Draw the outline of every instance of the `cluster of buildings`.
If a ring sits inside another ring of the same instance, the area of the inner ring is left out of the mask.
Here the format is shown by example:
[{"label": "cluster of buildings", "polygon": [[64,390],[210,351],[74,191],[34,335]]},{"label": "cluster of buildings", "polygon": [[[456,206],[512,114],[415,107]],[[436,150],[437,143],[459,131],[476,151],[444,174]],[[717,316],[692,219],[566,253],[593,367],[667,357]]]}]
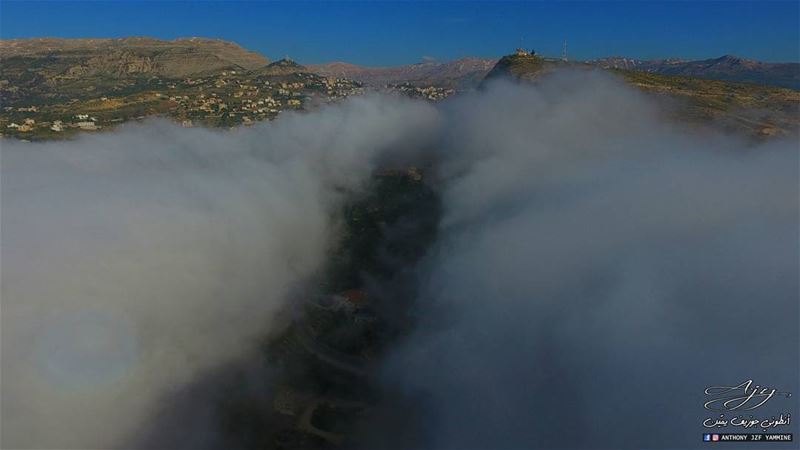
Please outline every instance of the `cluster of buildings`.
[{"label": "cluster of buildings", "polygon": [[457,93],[454,89],[442,87],[434,86],[421,87],[412,85],[408,83],[402,83],[404,84],[390,85],[387,86],[387,90],[391,92],[398,92],[413,98],[417,98],[432,101],[439,101]]},{"label": "cluster of buildings", "polygon": [[[71,93],[66,96],[63,103],[42,103],[5,107],[0,115],[0,136],[9,135],[27,139],[39,139],[52,137],[71,131],[92,131],[128,121],[156,115],[171,118],[186,127],[198,125],[232,127],[273,119],[285,110],[309,110],[321,104],[333,102],[366,92],[363,84],[346,78],[324,77],[313,73],[300,71],[287,73],[245,73],[230,70],[202,77],[189,77],[180,80],[155,78],[123,81],[89,98]],[[407,84],[386,86],[385,90],[431,101],[441,100],[455,93],[453,89],[434,86],[420,87]],[[79,110],[80,114],[70,115]]]},{"label": "cluster of buildings", "polygon": [[85,114],[79,114],[73,116],[74,121],[66,122],[62,120],[42,121],[38,122],[33,118],[28,117],[22,120],[21,123],[11,122],[6,125],[6,129],[15,131],[21,133],[30,133],[38,129],[45,130],[49,130],[57,133],[62,132],[69,128],[90,131],[96,130],[102,127],[96,124],[97,119]]},{"label": "cluster of buildings", "polygon": [[[269,76],[253,77],[237,76],[236,71],[225,71],[218,77],[206,80],[190,79],[184,80],[185,85],[195,87],[180,95],[170,96],[172,114],[184,123],[188,120],[222,125],[249,124],[259,121],[272,119],[282,111],[288,109],[303,109],[309,99],[315,97],[330,101],[361,93],[362,89],[360,85],[349,80],[324,78],[313,74],[298,73],[285,77],[290,79],[282,80]],[[179,87],[171,84],[170,88],[175,89]]]},{"label": "cluster of buildings", "polygon": [[345,78],[324,78],[325,96],[332,101],[342,99],[350,96],[362,94],[364,93],[364,89],[361,84]]},{"label": "cluster of buildings", "polygon": [[[168,97],[170,113],[184,123],[194,120],[213,122],[217,119],[230,119],[245,124],[274,117],[283,109],[288,107],[297,108],[302,105],[304,83],[275,83],[267,80],[237,79],[235,71],[225,71],[220,77],[203,82],[195,79],[184,80],[185,85],[197,87]],[[178,86],[171,85],[170,88],[174,89]]]}]

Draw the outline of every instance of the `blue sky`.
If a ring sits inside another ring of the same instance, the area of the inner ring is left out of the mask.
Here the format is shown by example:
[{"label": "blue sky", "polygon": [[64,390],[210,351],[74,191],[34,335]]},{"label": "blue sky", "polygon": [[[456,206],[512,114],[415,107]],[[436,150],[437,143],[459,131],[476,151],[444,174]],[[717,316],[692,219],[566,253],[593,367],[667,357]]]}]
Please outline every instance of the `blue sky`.
[{"label": "blue sky", "polygon": [[698,59],[730,54],[768,61],[800,61],[800,1],[702,1],[480,2],[357,2],[127,1],[57,2],[0,0],[0,36],[4,39],[30,37],[119,37],[135,35],[172,39],[177,37],[200,36],[231,40],[274,59],[287,55],[302,63],[344,61],[367,65],[396,65],[417,62],[426,57],[448,60],[466,56],[490,57],[509,53],[523,40],[525,46],[545,54],[559,55],[564,39],[568,40],[569,56],[575,60],[615,55],[644,59],[670,57]]}]

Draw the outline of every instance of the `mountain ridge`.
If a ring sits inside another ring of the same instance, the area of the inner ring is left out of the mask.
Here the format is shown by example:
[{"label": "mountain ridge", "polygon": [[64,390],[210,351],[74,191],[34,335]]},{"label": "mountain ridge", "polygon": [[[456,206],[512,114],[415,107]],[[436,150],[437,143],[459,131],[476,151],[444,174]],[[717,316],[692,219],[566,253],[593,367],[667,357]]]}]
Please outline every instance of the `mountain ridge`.
[{"label": "mountain ridge", "polygon": [[778,63],[762,62],[728,54],[720,57],[700,60],[688,60],[672,58],[665,59],[643,60],[620,57],[609,57],[585,61],[588,63],[606,69],[620,69],[641,71],[666,75],[686,76],[729,81],[744,82],[800,89],[800,63]]},{"label": "mountain ridge", "polygon": [[[28,75],[22,66],[45,65],[40,71],[43,78],[89,76],[124,77],[150,75],[178,78],[206,72],[230,69],[256,70],[267,66],[271,60],[257,52],[248,50],[233,42],[221,39],[200,37],[184,37],[166,40],[145,36],[133,36],[120,38],[56,38],[52,37],[0,40],[0,61],[11,69],[2,72],[14,72],[14,66],[18,75]],[[671,58],[646,60],[616,56],[588,60],[583,62],[602,68],[633,70],[666,75],[675,75],[760,84],[800,89],[800,63],[788,62],[783,63],[763,62],[728,54],[717,58],[694,60]],[[383,86],[389,84],[408,84],[421,87],[435,85],[461,90],[476,87],[496,64],[499,58],[468,57],[442,62],[425,61],[411,64],[378,67],[364,66],[341,61],[304,66],[306,70],[326,76],[348,78],[373,86]]]},{"label": "mountain ridge", "polygon": [[42,78],[72,78],[80,76],[110,76],[119,78],[135,76],[152,75],[176,78],[194,75],[200,73],[230,68],[253,69],[268,65],[270,60],[256,52],[249,51],[234,43],[218,39],[196,38],[181,38],[169,41],[146,37],[128,37],[124,38],[84,38],[78,39],[44,38],[0,40],[0,59],[5,67],[2,76],[27,71],[27,66],[36,65]]},{"label": "mountain ridge", "polygon": [[373,86],[404,83],[419,86],[437,85],[457,89],[466,89],[476,86],[496,63],[498,59],[494,58],[465,57],[456,60],[444,62],[424,62],[395,66],[376,67],[362,66],[340,61],[323,64],[309,65],[308,69],[326,76],[346,77]]}]

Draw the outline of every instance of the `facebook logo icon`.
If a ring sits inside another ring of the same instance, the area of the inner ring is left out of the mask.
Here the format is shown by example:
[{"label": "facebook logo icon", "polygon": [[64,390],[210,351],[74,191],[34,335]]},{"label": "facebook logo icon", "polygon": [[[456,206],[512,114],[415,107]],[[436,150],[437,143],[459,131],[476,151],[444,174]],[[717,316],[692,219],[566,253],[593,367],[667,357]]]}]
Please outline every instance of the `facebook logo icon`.
[{"label": "facebook logo icon", "polygon": [[712,441],[711,440],[711,435],[709,434],[703,434],[703,441],[708,442]]}]

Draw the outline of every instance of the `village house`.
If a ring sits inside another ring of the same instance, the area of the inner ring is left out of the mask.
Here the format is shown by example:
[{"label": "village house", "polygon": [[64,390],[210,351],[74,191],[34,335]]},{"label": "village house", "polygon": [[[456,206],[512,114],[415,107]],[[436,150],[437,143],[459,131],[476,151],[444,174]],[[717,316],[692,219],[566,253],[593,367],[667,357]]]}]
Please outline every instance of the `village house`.
[{"label": "village house", "polygon": [[96,122],[88,121],[80,121],[82,122],[77,122],[76,124],[80,129],[85,130],[95,130],[98,128],[95,123]]}]

